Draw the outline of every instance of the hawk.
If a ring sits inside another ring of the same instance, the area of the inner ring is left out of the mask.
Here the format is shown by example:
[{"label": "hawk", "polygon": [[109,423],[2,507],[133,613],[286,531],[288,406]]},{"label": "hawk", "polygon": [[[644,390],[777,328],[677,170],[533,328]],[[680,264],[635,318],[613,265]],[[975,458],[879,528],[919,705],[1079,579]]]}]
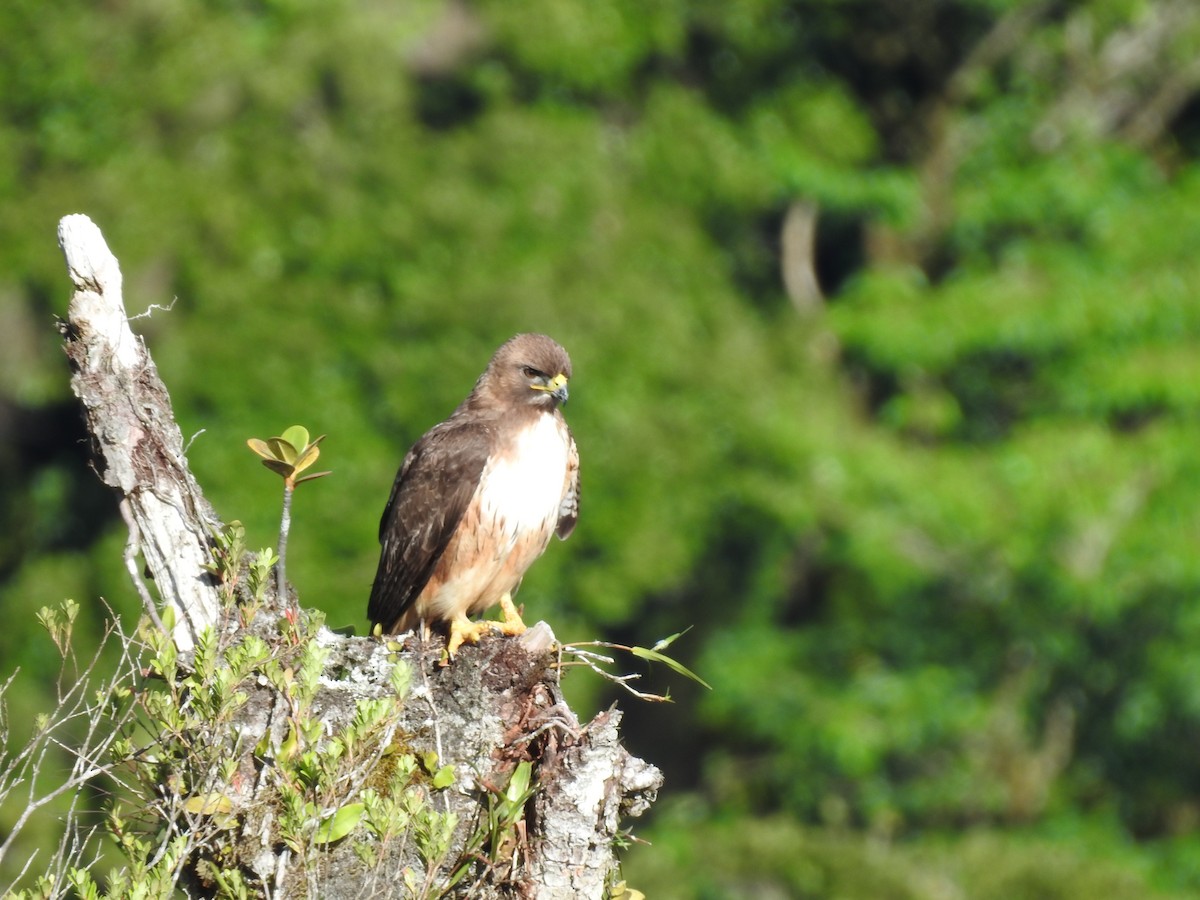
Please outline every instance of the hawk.
[{"label": "hawk", "polygon": [[[564,348],[542,334],[518,334],[500,346],[468,396],[445,421],[433,427],[411,448],[400,467],[380,523],[381,554],[368,608],[368,619],[385,634],[401,633],[422,622],[448,631],[447,658],[451,658],[464,641],[475,643],[489,627],[511,635],[526,630],[511,598],[527,569],[545,551],[553,534],[565,540],[575,527],[579,506],[579,463],[576,444],[559,407],[567,401],[571,362]],[[470,617],[500,603],[504,622],[471,622]]]}]

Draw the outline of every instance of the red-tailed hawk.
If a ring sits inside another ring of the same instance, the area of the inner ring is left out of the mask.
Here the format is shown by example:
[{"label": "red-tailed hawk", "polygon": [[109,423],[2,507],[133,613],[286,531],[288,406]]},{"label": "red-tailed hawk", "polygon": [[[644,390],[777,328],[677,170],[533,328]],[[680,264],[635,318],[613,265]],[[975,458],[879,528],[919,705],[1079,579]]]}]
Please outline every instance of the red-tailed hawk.
[{"label": "red-tailed hawk", "polygon": [[[525,630],[511,597],[529,566],[544,552],[553,533],[565,540],[576,525],[579,501],[579,463],[575,442],[559,408],[567,399],[571,365],[566,351],[551,338],[538,334],[519,334],[500,346],[466,399],[447,420],[433,427],[408,452],[396,478],[380,524],[381,555],[367,612],[372,624],[388,634],[407,631],[422,621],[448,630],[447,653],[452,657],[463,641],[476,642],[489,626],[512,635]],[[467,617],[478,614],[500,602],[504,615],[504,622],[473,622]]]}]

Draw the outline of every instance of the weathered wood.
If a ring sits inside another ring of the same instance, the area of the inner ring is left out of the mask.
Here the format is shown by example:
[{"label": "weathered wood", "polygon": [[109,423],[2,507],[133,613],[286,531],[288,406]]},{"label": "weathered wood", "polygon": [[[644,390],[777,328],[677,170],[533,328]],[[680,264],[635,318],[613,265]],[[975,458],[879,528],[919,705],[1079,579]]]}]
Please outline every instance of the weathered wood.
[{"label": "weathered wood", "polygon": [[[215,623],[219,605],[215,587],[204,567],[210,560],[209,544],[219,522],[190,472],[168,394],[142,341],[130,330],[123,300],[121,268],[96,225],[85,215],[71,215],[60,220],[58,237],[75,290],[63,328],[65,348],[72,365],[72,389],[82,402],[100,478],[119,492],[122,508],[131,524],[131,544],[136,543],[164,606],[174,611],[174,638],[181,651],[189,650],[203,629]],[[146,596],[144,584],[138,582],[139,592]]]}]

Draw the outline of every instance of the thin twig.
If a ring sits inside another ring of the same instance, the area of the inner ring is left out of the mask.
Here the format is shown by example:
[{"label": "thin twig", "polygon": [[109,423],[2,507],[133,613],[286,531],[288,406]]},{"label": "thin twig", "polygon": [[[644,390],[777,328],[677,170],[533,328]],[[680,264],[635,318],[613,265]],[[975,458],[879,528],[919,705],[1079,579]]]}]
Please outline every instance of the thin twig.
[{"label": "thin twig", "polygon": [[208,430],[204,428],[201,428],[190,437],[183,449],[184,456],[190,451],[190,448],[196,439]]},{"label": "thin twig", "polygon": [[[640,674],[634,673],[623,675],[616,675],[602,668],[597,661],[613,662],[610,658],[570,645],[563,645],[561,652],[569,653],[577,657],[581,663],[586,665],[604,679],[616,684],[629,693],[639,699],[651,702],[672,702],[669,696],[639,691],[629,683],[640,678]],[[602,642],[591,642],[595,645],[602,646],[609,646],[620,649],[626,649],[619,645]]]},{"label": "thin twig", "polygon": [[127,316],[127,321],[132,321],[144,318],[149,318],[154,311],[170,312],[178,300],[177,296],[172,299],[170,304],[165,307],[159,304],[151,304],[141,313],[131,316]]}]

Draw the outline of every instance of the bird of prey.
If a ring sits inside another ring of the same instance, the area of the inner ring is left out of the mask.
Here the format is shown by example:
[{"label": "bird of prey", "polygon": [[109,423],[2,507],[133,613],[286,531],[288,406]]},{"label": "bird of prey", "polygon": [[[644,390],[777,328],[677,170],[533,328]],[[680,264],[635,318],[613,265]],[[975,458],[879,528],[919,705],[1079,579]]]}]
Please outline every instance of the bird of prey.
[{"label": "bird of prey", "polygon": [[[381,555],[368,607],[373,633],[377,625],[385,635],[404,632],[423,622],[448,633],[446,660],[452,657],[464,641],[475,642],[490,627],[511,635],[526,629],[511,599],[527,569],[545,550],[553,533],[565,540],[576,526],[579,504],[579,463],[576,445],[559,407],[567,401],[571,364],[565,349],[544,334],[520,333],[500,346],[468,396],[447,419],[431,429],[409,450],[398,472],[380,524]],[[470,618],[498,603],[502,606],[504,622],[472,622]]]}]

